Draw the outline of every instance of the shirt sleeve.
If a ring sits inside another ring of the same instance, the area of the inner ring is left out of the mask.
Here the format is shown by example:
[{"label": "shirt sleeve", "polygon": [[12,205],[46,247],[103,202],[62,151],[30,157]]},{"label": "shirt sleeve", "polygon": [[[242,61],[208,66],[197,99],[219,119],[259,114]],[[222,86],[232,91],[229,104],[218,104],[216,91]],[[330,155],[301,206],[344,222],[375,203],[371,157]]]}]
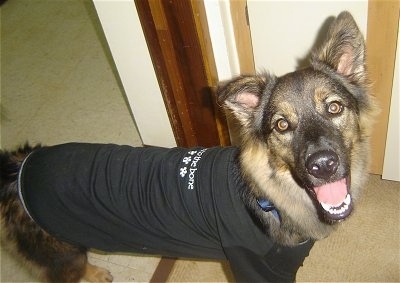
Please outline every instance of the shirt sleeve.
[{"label": "shirt sleeve", "polygon": [[275,244],[265,256],[259,255],[248,249],[241,247],[231,247],[224,250],[235,278],[236,282],[294,282],[296,277],[297,270],[302,266],[303,261],[308,255],[314,243],[313,241],[309,240],[295,247],[286,247],[276,244]]}]

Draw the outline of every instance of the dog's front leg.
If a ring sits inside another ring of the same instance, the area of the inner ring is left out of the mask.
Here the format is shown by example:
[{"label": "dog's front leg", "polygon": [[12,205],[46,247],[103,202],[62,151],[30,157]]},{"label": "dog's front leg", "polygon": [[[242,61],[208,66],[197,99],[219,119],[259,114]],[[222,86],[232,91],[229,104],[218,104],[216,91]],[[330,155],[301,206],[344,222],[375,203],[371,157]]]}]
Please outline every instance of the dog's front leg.
[{"label": "dog's front leg", "polygon": [[87,263],[85,273],[83,277],[86,281],[93,282],[112,282],[113,278],[110,272],[107,270],[103,268]]}]

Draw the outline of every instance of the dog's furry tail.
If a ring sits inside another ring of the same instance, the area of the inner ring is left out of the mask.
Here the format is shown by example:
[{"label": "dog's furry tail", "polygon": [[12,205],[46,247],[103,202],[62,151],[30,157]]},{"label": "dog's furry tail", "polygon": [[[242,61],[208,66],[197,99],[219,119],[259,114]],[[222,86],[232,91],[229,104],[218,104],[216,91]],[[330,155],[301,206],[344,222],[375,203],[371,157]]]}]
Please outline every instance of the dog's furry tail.
[{"label": "dog's furry tail", "polygon": [[41,145],[31,146],[27,143],[25,145],[21,146],[15,151],[6,151],[0,150],[0,187],[2,188],[8,184],[17,180],[19,171],[21,167],[22,163],[29,153],[42,146]]}]

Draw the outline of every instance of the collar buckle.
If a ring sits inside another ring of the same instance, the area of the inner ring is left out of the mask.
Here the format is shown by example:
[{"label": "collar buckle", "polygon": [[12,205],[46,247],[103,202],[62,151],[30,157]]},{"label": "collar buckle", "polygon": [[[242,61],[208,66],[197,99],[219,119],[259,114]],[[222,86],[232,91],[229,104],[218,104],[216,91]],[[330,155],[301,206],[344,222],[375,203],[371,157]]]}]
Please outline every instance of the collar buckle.
[{"label": "collar buckle", "polygon": [[258,204],[263,211],[267,212],[271,212],[278,221],[280,221],[280,217],[279,213],[275,207],[273,203],[268,200],[264,199],[256,199]]}]

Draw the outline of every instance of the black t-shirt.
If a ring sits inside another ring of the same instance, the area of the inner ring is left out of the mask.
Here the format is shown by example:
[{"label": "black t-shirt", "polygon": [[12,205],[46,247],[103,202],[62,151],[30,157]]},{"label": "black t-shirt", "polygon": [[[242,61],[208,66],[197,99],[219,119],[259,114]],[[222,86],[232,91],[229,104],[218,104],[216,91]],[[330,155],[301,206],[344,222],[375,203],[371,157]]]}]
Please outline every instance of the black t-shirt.
[{"label": "black t-shirt", "polygon": [[[223,259],[227,258],[230,262],[237,280],[264,281],[276,275],[279,280],[291,280],[311,247],[307,244],[290,249],[288,255],[293,262],[284,268],[282,275],[279,267],[275,267],[277,255],[271,257],[271,253],[281,253],[284,248],[273,243],[255,221],[241,199],[240,194],[243,186],[239,179],[236,160],[238,151],[235,147],[197,148],[188,149],[178,148],[169,149],[161,148],[135,148],[128,146],[70,143],[36,150],[25,159],[19,178],[20,194],[30,215],[42,228],[59,239],[82,246],[112,252],[135,252],[165,255],[176,257]],[[289,254],[296,254],[295,249],[301,250],[300,255],[293,256]]]}]

